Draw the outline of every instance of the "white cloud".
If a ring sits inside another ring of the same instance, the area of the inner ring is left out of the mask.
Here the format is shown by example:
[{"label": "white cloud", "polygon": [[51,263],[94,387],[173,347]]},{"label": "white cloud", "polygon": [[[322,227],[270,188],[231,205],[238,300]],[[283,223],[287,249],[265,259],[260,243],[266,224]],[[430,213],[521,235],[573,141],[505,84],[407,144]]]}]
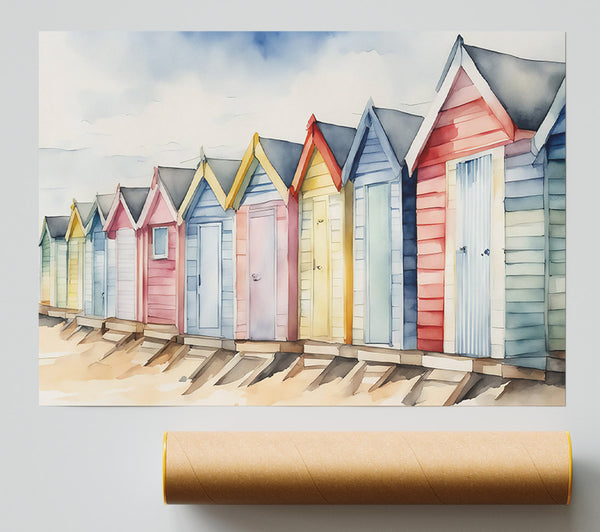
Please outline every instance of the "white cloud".
[{"label": "white cloud", "polygon": [[[263,49],[247,34],[183,36],[179,34],[91,33],[41,32],[40,37],[40,147],[59,150],[43,150],[40,159],[40,187],[48,193],[40,194],[40,215],[66,212],[73,196],[85,202],[93,193],[111,191],[118,182],[138,186],[150,182],[154,164],[194,166],[201,144],[209,155],[240,157],[255,130],[262,135],[302,142],[308,117],[314,112],[319,120],[355,126],[369,95],[378,106],[397,108],[410,112],[424,112],[427,105],[409,106],[431,100],[436,83],[456,34],[449,32],[433,34],[413,33],[345,33],[329,36],[300,35],[275,37],[270,45]],[[528,57],[564,60],[564,39],[562,34],[490,33],[464,33],[466,42]]]}]

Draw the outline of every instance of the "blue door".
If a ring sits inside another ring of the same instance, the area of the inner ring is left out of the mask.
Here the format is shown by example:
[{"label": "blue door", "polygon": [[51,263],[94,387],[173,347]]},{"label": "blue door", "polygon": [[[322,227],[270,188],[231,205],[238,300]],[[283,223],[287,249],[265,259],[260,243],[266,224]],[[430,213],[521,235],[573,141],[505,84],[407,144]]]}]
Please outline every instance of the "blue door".
[{"label": "blue door", "polygon": [[456,329],[456,345],[457,353],[477,357],[489,357],[491,353],[490,251],[491,225],[491,191],[492,175],[491,154],[459,163],[457,169],[456,238],[457,242],[456,259],[457,286]]},{"label": "blue door", "polygon": [[367,324],[366,339],[367,343],[387,344],[391,342],[391,231],[390,218],[390,185],[385,183],[366,186],[366,213],[367,291]]}]

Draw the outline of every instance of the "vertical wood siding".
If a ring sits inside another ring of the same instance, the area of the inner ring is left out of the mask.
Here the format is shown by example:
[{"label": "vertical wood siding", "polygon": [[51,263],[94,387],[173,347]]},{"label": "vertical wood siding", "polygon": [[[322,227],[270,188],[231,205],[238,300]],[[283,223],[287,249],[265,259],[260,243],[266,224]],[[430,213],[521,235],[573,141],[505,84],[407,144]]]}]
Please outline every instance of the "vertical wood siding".
[{"label": "vertical wood siding", "polygon": [[[300,326],[299,333],[301,338],[314,338],[339,342],[351,341],[351,318],[352,308],[347,308],[351,301],[351,269],[348,264],[352,259],[352,183],[348,183],[340,194],[333,184],[331,176],[319,151],[316,147],[307,168],[300,195],[300,249],[299,270]],[[326,205],[327,219],[320,223],[327,223],[328,244],[325,250],[328,256],[327,266],[329,278],[328,283],[329,300],[326,308],[316,308],[315,277],[314,262],[320,250],[315,248],[315,214],[315,201],[324,201]],[[317,311],[328,323],[328,333],[324,335],[314,334],[314,316]]]},{"label": "vertical wood siding", "polygon": [[[354,254],[353,342],[358,343],[365,343],[368,337],[367,324],[365,319],[369,312],[367,296],[368,274],[372,276],[378,275],[375,271],[368,272],[366,262],[366,236],[368,232],[365,205],[365,187],[373,183],[387,183],[390,189],[390,204],[382,207],[390,209],[391,235],[390,242],[378,242],[377,245],[388,247],[391,260],[390,297],[389,302],[391,317],[391,334],[390,343],[396,347],[408,349],[416,348],[416,233],[415,198],[416,179],[409,180],[407,171],[403,171],[402,182],[394,177],[390,164],[373,129],[368,130],[362,152],[358,156],[358,160],[354,174]],[[382,300],[379,305],[385,304]]]},{"label": "vertical wood siding", "polygon": [[[234,220],[234,210],[224,211],[211,188],[204,183],[197,191],[198,198],[193,200],[186,222],[186,333],[233,338],[234,334],[234,284],[235,280],[233,240]],[[198,238],[198,225],[204,223],[216,223],[221,223],[221,320],[220,327],[216,329],[203,329],[198,326],[198,310],[197,279],[199,271]]]},{"label": "vertical wood siding", "polygon": [[137,315],[137,246],[135,232],[132,228],[126,227],[122,227],[116,231],[116,262],[117,270],[116,274],[117,286],[116,317],[131,320],[135,320]]},{"label": "vertical wood siding", "polygon": [[566,257],[566,195],[565,126],[565,110],[564,107],[552,131],[546,145],[546,165],[545,169],[547,197],[547,209],[546,220],[547,226],[548,248],[546,268],[548,297],[547,302],[547,316],[548,340],[547,345],[549,351],[564,351],[566,339],[566,295],[565,291]]},{"label": "vertical wood siding", "polygon": [[454,251],[454,242],[446,242],[447,205],[446,172],[446,162],[480,152],[510,142],[500,123],[495,117],[464,71],[460,69],[449,95],[438,116],[434,129],[420,158],[417,171],[416,212],[417,221],[418,315],[417,321],[418,349],[444,351],[444,305],[446,254]]}]

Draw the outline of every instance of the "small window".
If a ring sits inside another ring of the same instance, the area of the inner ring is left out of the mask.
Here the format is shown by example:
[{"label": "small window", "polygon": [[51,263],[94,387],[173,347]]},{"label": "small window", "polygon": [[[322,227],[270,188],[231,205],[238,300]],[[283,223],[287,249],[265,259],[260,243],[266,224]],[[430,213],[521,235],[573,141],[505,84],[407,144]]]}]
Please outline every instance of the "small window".
[{"label": "small window", "polygon": [[159,259],[168,258],[168,227],[154,227],[153,230],[153,259]]}]

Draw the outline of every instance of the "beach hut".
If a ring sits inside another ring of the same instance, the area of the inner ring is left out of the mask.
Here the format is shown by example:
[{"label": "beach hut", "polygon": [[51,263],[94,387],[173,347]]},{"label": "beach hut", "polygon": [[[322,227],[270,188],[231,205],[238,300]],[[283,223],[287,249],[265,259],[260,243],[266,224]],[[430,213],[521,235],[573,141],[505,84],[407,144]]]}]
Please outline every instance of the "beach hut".
[{"label": "beach hut", "polygon": [[71,208],[71,214],[65,237],[67,244],[67,254],[68,258],[67,265],[67,304],[68,308],[84,310],[85,275],[86,268],[85,259],[85,249],[86,229],[93,207],[93,203],[89,202],[77,202],[74,198]]},{"label": "beach hut", "polygon": [[107,238],[103,226],[110,209],[115,194],[103,194],[96,196],[85,227],[85,270],[84,311],[86,315],[93,315],[103,317],[115,316],[116,281],[115,276],[115,241]]},{"label": "beach hut", "polygon": [[138,280],[141,274],[140,253],[138,253],[138,242],[136,236],[137,224],[150,188],[144,187],[122,187],[118,185],[111,207],[103,226],[108,238],[115,240],[116,288],[115,314],[117,318],[132,320],[139,320],[138,311],[142,306],[138,299],[139,295],[137,287]]},{"label": "beach hut", "polygon": [[168,324],[176,325],[182,333],[184,329],[184,285],[185,229],[183,224],[178,224],[179,209],[193,180],[195,169],[158,166],[154,168],[153,179],[137,224],[138,248],[141,254],[141,275],[139,279],[139,292],[141,296],[140,320],[147,323]]},{"label": "beach hut", "polygon": [[352,208],[353,188],[352,181],[342,188],[342,170],[356,133],[354,128],[319,122],[312,114],[307,125],[307,134],[299,163],[296,169],[290,192],[294,198],[298,198],[300,215],[299,308],[300,321],[299,326],[299,337],[328,341],[352,343]]},{"label": "beach hut", "polygon": [[236,328],[235,337],[256,340],[295,340],[297,336],[297,297],[298,201],[288,193],[302,150],[302,145],[282,140],[264,138],[255,133],[239,167],[227,199],[226,207],[236,209]]},{"label": "beach hut", "polygon": [[67,306],[67,245],[65,237],[71,216],[45,216],[39,241],[41,260],[41,303],[44,304],[63,308]]},{"label": "beach hut", "polygon": [[203,153],[192,183],[180,209],[180,222],[185,224],[186,257],[185,264],[185,315],[185,333],[227,338],[234,338],[234,310],[235,264],[234,245],[235,211],[226,207],[227,196],[231,189],[241,161],[212,158],[207,158]]},{"label": "beach hut", "polygon": [[548,180],[542,165],[535,164],[535,135],[547,131],[556,118],[552,113],[565,78],[565,63],[529,60],[465,44],[460,36],[456,40],[442,74],[431,109],[422,124],[406,157],[409,170],[416,173],[417,187],[418,299],[418,347],[423,350],[442,351],[472,356],[505,358],[521,365],[543,367],[545,363],[547,297],[545,266],[550,243],[546,230],[549,201]]},{"label": "beach hut", "polygon": [[381,344],[403,349],[415,349],[417,337],[416,228],[416,180],[409,177],[404,158],[422,121],[422,117],[392,109],[376,108],[370,99],[363,113],[349,154],[342,171],[343,187],[351,180],[354,187],[353,270],[353,323],[352,336],[354,344]]}]

